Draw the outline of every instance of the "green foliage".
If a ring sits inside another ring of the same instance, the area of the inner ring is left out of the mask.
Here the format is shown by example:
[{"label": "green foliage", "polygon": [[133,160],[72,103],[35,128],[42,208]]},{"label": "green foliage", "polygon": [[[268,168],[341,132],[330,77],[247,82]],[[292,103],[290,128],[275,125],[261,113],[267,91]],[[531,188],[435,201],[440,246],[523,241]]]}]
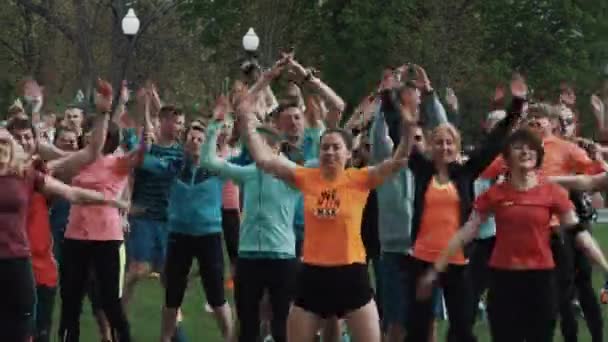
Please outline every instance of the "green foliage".
[{"label": "green foliage", "polygon": [[[561,79],[573,82],[578,87],[580,112],[588,112],[588,95],[598,87],[599,73],[608,62],[608,2],[596,0],[424,0],[248,0],[180,0],[176,11],[166,12],[138,41],[129,77],[138,83],[149,77],[157,82],[166,100],[185,104],[198,103],[205,111],[219,93],[226,91],[234,80],[242,77],[239,67],[245,56],[240,42],[243,36],[252,26],[260,38],[259,59],[263,66],[269,67],[283,49],[293,46],[300,61],[321,71],[323,79],[339,93],[352,108],[362,97],[375,89],[383,68],[411,62],[424,66],[440,95],[448,86],[455,89],[461,104],[461,126],[465,136],[473,136],[489,106],[490,97],[496,85],[507,81],[514,70],[524,73],[537,94],[543,92],[553,97]],[[33,73],[49,90],[53,102],[68,102],[79,85],[78,69],[82,62],[75,44],[67,40],[57,28],[21,5],[25,1],[11,0],[0,17],[7,28],[0,36],[4,49],[0,51],[1,82],[12,84],[26,74]],[[112,11],[105,7],[87,4],[94,27],[90,38],[98,74],[107,75],[120,65],[120,44],[114,44],[112,36]],[[74,28],[77,19],[72,0],[40,1],[55,15]],[[177,0],[131,2],[141,19],[145,19],[159,7]],[[0,89],[1,103],[10,103],[10,86]]]}]

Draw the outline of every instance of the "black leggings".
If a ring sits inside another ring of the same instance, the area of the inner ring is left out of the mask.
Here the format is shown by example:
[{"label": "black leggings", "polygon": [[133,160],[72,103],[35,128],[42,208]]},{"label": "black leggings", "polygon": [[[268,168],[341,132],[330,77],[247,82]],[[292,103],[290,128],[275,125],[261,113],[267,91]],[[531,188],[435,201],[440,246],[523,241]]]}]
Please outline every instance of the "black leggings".
[{"label": "black leggings", "polygon": [[287,318],[293,294],[293,288],[297,270],[296,259],[254,259],[238,258],[235,282],[235,294],[237,315],[239,319],[239,342],[251,342],[258,341],[260,326],[260,302],[266,289],[268,291],[272,312],[271,330],[274,342],[287,342],[286,331]]},{"label": "black leggings", "polygon": [[487,289],[489,285],[490,275],[490,270],[488,264],[489,260],[494,248],[495,242],[495,237],[475,240],[471,254],[469,267],[468,270],[470,274],[472,287],[472,302],[475,316],[478,312],[477,308],[482,295]]},{"label": "black leggings", "polygon": [[491,334],[493,342],[549,342],[553,341],[557,312],[557,305],[556,301],[557,291],[553,270],[527,271],[515,271],[493,270],[491,272],[488,294],[488,315]]},{"label": "black leggings", "polygon": [[120,301],[120,256],[119,251],[122,241],[95,241],[64,239],[63,252],[62,282],[60,290],[62,301],[61,319],[59,333],[61,341],[72,342],[79,341],[80,329],[80,317],[83,299],[92,267],[97,282],[103,310],[118,341],[123,342],[131,341],[128,321]]},{"label": "black leggings", "polygon": [[56,287],[50,287],[42,285],[38,285],[36,288],[36,321],[35,325],[36,327],[34,337],[34,342],[46,342],[50,341],[52,323],[52,319],[55,300],[56,292]]},{"label": "black leggings", "polygon": [[[466,266],[449,265],[447,271],[440,274],[438,283],[443,289],[449,320],[448,341],[469,342],[477,341],[472,331],[474,320],[473,306],[471,301],[472,289],[469,276],[466,272]],[[406,328],[407,333],[406,342],[427,342],[431,331],[431,322],[434,318],[433,297],[423,300],[417,300],[416,295],[417,285],[421,277],[425,275],[431,268],[432,264],[409,256],[405,261],[406,273],[413,275],[408,278],[407,293],[407,303],[412,304],[408,307],[409,313]]]},{"label": "black leggings", "polygon": [[[592,282],[592,268],[587,256],[573,245],[575,275],[574,278],[576,292],[578,297],[591,338],[591,342],[603,342],[603,324],[601,310]],[[572,239],[571,243],[574,243],[574,239]]]},{"label": "black leggings", "polygon": [[560,327],[564,342],[577,342],[578,327],[573,302],[575,296],[574,277],[575,273],[573,259],[573,236],[570,234],[554,234],[551,238],[551,247],[556,267],[556,275],[558,295],[557,298],[559,310],[560,322]]},{"label": "black leggings", "polygon": [[175,309],[181,306],[184,296],[192,263],[194,258],[198,260],[201,282],[204,289],[207,301],[212,308],[219,308],[226,303],[224,291],[224,265],[221,233],[199,236],[195,236],[177,233],[169,233],[167,256],[165,264],[165,307]]},{"label": "black leggings", "polygon": [[0,259],[0,341],[25,341],[30,334],[33,327],[33,312],[35,301],[35,289],[31,263],[29,257],[20,258]]},{"label": "black leggings", "polygon": [[225,243],[228,256],[231,263],[237,262],[236,261],[238,254],[239,228],[240,230],[240,213],[239,209],[228,209],[222,208],[222,226]]}]

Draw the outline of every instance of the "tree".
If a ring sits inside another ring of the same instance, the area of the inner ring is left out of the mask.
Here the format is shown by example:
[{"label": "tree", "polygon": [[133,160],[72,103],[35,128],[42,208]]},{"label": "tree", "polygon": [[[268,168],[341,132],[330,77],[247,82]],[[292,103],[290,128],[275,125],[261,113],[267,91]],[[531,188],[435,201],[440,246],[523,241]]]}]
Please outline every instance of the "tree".
[{"label": "tree", "polygon": [[[80,64],[80,86],[83,90],[87,98],[91,98],[94,81],[99,75],[98,64],[96,60],[96,43],[103,45],[105,42],[95,40],[94,32],[105,26],[99,24],[99,18],[107,15],[107,11],[111,9],[111,34],[105,33],[100,39],[111,35],[111,60],[109,73],[116,88],[120,81],[120,69],[118,61],[120,57],[125,58],[122,54],[125,39],[120,27],[122,19],[126,13],[127,7],[127,0],[114,0],[100,1],[94,4],[84,0],[71,0],[71,12],[69,16],[60,13],[51,6],[51,2],[47,1],[38,3],[31,0],[12,0],[17,4],[23,7],[28,11],[41,17],[47,23],[62,33],[65,38],[75,46]],[[139,36],[143,36],[150,27],[166,14],[184,1],[177,0],[165,1],[146,2],[149,6],[150,12],[143,15]],[[65,20],[67,16],[75,22],[72,24]]]}]

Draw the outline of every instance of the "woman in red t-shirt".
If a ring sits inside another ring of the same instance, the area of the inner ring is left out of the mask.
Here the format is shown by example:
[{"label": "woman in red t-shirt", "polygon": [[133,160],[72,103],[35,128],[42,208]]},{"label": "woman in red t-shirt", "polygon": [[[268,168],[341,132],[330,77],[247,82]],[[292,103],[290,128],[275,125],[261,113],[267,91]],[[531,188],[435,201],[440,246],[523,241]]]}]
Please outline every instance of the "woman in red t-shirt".
[{"label": "woman in red t-shirt", "polygon": [[567,193],[563,188],[540,177],[537,172],[542,162],[544,152],[542,142],[533,132],[521,129],[510,136],[504,149],[503,154],[509,168],[509,176],[506,182],[494,185],[475,200],[474,210],[465,226],[451,240],[432,270],[428,272],[419,284],[418,295],[422,297],[428,296],[429,290],[440,273],[446,270],[449,257],[456,253],[476,236],[480,225],[488,215],[494,215],[496,220],[496,243],[489,263],[491,274],[488,296],[488,310],[490,326],[493,341],[498,342],[532,341],[537,342],[552,341],[557,315],[557,293],[554,275],[554,263],[550,245],[551,219],[554,215],[560,218],[561,227],[573,227],[578,220]]}]

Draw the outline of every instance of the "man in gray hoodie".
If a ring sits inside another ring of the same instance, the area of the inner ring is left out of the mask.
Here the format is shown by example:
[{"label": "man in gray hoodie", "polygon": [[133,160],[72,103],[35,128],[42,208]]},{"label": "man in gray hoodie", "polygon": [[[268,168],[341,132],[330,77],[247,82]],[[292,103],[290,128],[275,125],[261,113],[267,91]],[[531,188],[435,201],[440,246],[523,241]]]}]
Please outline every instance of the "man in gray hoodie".
[{"label": "man in gray hoodie", "polygon": [[[378,204],[378,221],[379,237],[381,248],[381,272],[377,276],[382,277],[380,294],[384,294],[384,298],[380,298],[383,309],[383,330],[389,342],[396,341],[403,341],[405,334],[405,324],[408,313],[408,304],[405,300],[407,274],[403,267],[404,260],[411,246],[410,233],[410,226],[412,215],[412,206],[414,198],[414,178],[409,169],[403,169],[377,188]],[[378,163],[391,156],[394,147],[398,145],[400,141],[393,141],[390,136],[397,136],[389,133],[389,125],[393,127],[401,127],[393,124],[399,116],[395,111],[396,106],[386,105],[381,101],[388,101],[388,97],[384,96],[376,103],[377,107],[371,131],[371,163]],[[448,122],[445,110],[438,98],[430,86],[423,90],[422,102],[420,92],[413,84],[402,86],[400,90],[401,106],[408,108],[413,111],[418,111],[418,106],[422,107],[426,128],[431,129],[440,124]],[[425,150],[425,142],[423,130],[420,126],[415,132],[414,139],[416,149]],[[435,296],[439,313],[442,308],[442,299],[440,291],[433,295]],[[409,91],[409,95],[404,94]]]}]

